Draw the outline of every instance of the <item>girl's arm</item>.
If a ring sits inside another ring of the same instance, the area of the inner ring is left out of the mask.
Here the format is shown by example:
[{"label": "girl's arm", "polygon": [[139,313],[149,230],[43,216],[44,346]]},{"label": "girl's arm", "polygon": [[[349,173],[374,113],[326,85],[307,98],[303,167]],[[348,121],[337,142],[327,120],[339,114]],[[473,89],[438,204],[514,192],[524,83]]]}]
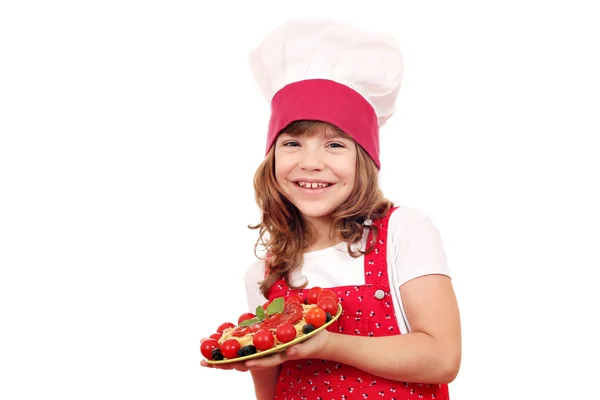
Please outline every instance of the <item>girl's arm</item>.
[{"label": "girl's arm", "polygon": [[324,331],[306,341],[291,347],[284,353],[279,353],[265,358],[246,361],[246,366],[251,369],[279,364],[285,360],[294,359],[315,358],[326,359],[351,365],[374,375],[398,381],[441,384],[453,381],[459,370],[461,359],[461,335],[459,310],[450,278],[443,275],[426,275],[407,282],[400,288],[402,300],[412,333],[385,337],[365,337],[337,334]]},{"label": "girl's arm", "polygon": [[400,335],[365,339],[361,337],[348,335],[332,334],[328,344],[322,351],[321,357],[355,366],[372,374],[390,379],[411,382],[443,384],[453,381],[458,373],[461,361],[461,333],[459,311],[450,278],[442,275],[428,275],[406,282],[401,288],[401,297],[412,333]]},{"label": "girl's arm", "polygon": [[257,400],[271,400],[275,398],[275,392],[277,381],[278,376],[280,371],[280,366],[277,366],[258,370],[251,370],[252,379],[253,379],[256,397]]}]

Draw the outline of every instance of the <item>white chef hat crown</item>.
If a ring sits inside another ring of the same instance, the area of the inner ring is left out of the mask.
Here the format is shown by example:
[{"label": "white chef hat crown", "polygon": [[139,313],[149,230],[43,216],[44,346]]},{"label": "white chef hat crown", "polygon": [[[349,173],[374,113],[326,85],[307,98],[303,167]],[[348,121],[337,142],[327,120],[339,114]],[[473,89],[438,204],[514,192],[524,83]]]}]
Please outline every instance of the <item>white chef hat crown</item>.
[{"label": "white chef hat crown", "polygon": [[395,40],[388,34],[366,31],[343,22],[319,18],[300,18],[290,20],[273,30],[249,55],[251,69],[260,90],[271,106],[271,117],[266,151],[270,149],[279,132],[295,119],[317,119],[332,123],[354,138],[369,154],[379,168],[379,129],[396,111],[395,104],[402,80],[403,60],[401,52]]}]

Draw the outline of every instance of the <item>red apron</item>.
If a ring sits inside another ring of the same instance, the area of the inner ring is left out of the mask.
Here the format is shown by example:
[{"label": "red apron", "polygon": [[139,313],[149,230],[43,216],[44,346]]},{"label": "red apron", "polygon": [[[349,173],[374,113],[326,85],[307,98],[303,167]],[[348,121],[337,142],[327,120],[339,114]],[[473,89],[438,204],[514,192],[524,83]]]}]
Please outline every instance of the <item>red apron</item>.
[{"label": "red apron", "polygon": [[[411,383],[390,380],[372,375],[348,365],[320,359],[307,359],[284,362],[278,379],[275,400],[291,400],[368,399],[434,399],[449,400],[447,385]],[[337,293],[343,308],[340,318],[327,328],[331,332],[353,335],[374,337],[400,334],[390,292],[386,258],[386,243],[388,222],[392,209],[385,218],[372,222],[380,227],[379,239],[373,251],[366,255],[364,265],[365,285],[328,288]],[[288,297],[294,293],[305,299],[308,289],[292,290],[281,280],[273,285],[269,293],[269,300],[279,297]],[[370,232],[368,239],[368,244],[373,240]]]}]

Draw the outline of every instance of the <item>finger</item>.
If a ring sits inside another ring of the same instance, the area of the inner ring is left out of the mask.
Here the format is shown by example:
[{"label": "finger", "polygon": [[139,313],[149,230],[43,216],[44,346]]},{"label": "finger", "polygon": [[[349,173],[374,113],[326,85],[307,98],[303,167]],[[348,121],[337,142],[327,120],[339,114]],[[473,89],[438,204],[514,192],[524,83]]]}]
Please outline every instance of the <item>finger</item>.
[{"label": "finger", "polygon": [[214,366],[216,369],[225,370],[229,370],[233,368],[230,364],[218,364]]},{"label": "finger", "polygon": [[218,364],[217,363],[216,368],[226,370],[236,370],[242,372],[246,372],[248,369],[244,363],[242,362],[234,362],[232,363]]},{"label": "finger", "polygon": [[212,364],[208,363],[204,360],[201,360],[200,365],[204,367],[217,369],[228,370],[232,369],[235,367],[233,365],[228,363],[226,364]]},{"label": "finger", "polygon": [[299,358],[299,348],[298,350],[299,345],[295,345],[290,347],[285,351],[285,353],[288,359],[294,359]]},{"label": "finger", "polygon": [[285,353],[282,352],[260,358],[258,358],[246,361],[245,364],[249,369],[260,369],[269,368],[280,364],[287,360]]},{"label": "finger", "polygon": [[311,358],[314,354],[314,350],[313,346],[309,343],[300,343],[286,349],[285,356],[287,360],[294,360],[307,358]]}]

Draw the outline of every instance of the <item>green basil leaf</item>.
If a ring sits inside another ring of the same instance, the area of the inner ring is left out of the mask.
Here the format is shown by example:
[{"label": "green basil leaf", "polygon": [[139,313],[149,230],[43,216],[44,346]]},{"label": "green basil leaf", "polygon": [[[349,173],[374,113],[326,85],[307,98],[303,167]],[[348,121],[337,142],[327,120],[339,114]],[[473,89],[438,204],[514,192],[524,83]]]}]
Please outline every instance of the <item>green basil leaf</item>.
[{"label": "green basil leaf", "polygon": [[259,305],[260,306],[257,306],[255,313],[256,317],[260,319],[261,321],[264,320],[264,319],[266,315],[265,311],[263,307]]},{"label": "green basil leaf", "polygon": [[282,313],[284,308],[284,299],[283,297],[279,297],[275,299],[268,305],[267,310],[267,315],[272,315],[278,313]]},{"label": "green basil leaf", "polygon": [[254,318],[242,321],[239,325],[240,326],[249,326],[253,325],[262,321],[260,318],[256,317]]}]

